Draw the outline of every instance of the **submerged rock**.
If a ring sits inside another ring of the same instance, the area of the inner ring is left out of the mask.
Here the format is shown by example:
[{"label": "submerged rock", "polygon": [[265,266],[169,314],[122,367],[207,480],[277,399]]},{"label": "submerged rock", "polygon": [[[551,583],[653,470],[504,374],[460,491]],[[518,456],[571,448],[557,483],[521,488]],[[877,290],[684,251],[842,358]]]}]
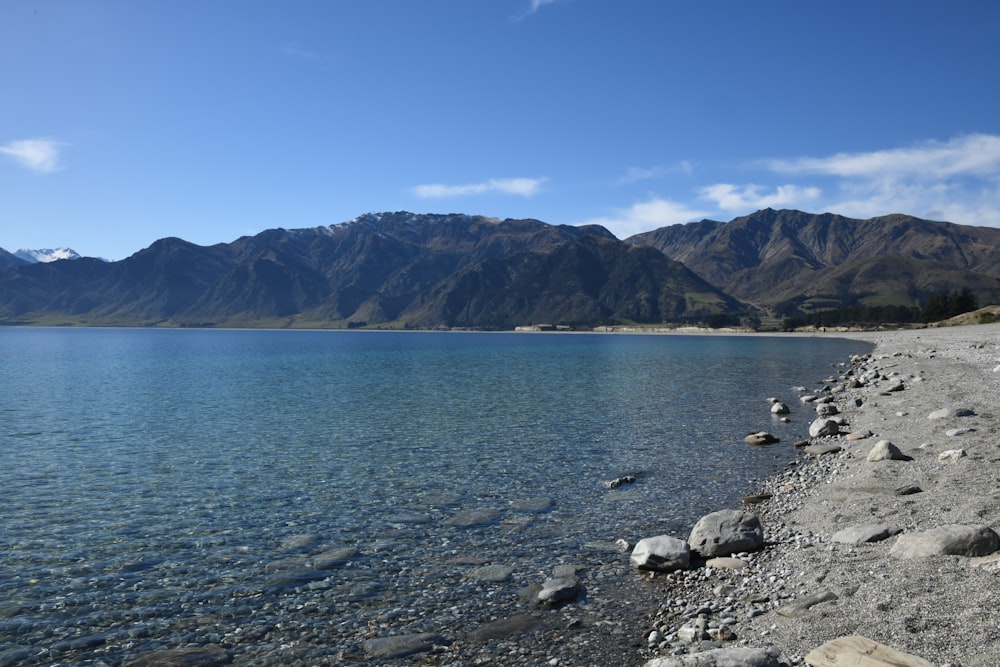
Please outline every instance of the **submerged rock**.
[{"label": "submerged rock", "polygon": [[751,445],[765,445],[779,442],[779,439],[775,436],[765,431],[761,431],[752,433],[744,438],[744,442]]},{"label": "submerged rock", "polygon": [[371,657],[390,659],[406,657],[415,653],[430,651],[436,643],[441,641],[440,636],[433,633],[419,633],[413,634],[371,639],[365,642],[364,649]]},{"label": "submerged rock", "polygon": [[570,576],[563,576],[546,579],[537,595],[537,600],[542,603],[553,605],[572,601],[578,597],[582,589],[576,577]]}]

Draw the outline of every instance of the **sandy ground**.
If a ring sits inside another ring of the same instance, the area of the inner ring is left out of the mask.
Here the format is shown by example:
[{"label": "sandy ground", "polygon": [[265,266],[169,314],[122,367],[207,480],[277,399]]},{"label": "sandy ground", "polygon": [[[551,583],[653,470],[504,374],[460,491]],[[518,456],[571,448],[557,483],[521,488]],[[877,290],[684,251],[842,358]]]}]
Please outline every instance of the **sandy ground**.
[{"label": "sandy ground", "polygon": [[[889,553],[898,536],[856,545],[833,542],[834,533],[853,526],[882,524],[907,534],[951,524],[987,526],[1000,533],[1000,324],[890,332],[827,334],[873,341],[877,347],[867,360],[855,363],[853,377],[877,369],[882,377],[859,388],[846,388],[852,367],[849,360],[825,380],[846,422],[843,432],[872,432],[866,439],[849,440],[843,436],[812,439],[812,444],[837,444],[842,451],[818,456],[806,455],[759,490],[774,497],[751,507],[761,518],[767,543],[763,550],[741,556],[749,564],[745,569],[689,572],[664,581],[665,602],[651,626],[649,657],[694,652],[715,646],[773,647],[780,650],[783,664],[806,665],[805,655],[825,642],[846,635],[861,635],[939,666],[988,667],[1000,666],[1000,570],[984,567],[971,557],[944,555],[905,559]],[[705,640],[684,645],[676,631],[693,621],[690,606],[702,606],[709,625],[735,634],[720,642]],[[911,460],[866,461],[869,452],[878,440],[889,440]],[[814,403],[802,403],[799,396],[785,396],[794,420],[807,424],[816,418]],[[789,618],[789,604],[814,595],[830,597]],[[930,413],[945,408],[968,408],[974,415],[929,420]],[[942,451],[962,449],[967,455],[949,464],[938,459]],[[902,379],[903,390],[886,391]],[[817,393],[822,384],[800,393]]]}]

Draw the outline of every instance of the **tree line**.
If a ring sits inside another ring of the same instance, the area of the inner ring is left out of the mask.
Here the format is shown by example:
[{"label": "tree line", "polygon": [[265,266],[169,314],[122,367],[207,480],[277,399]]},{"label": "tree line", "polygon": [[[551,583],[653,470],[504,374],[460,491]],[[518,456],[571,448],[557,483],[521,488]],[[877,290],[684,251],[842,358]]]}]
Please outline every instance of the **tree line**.
[{"label": "tree line", "polygon": [[891,305],[851,306],[819,311],[796,317],[784,318],[783,327],[787,330],[808,326],[821,327],[918,323],[934,322],[979,309],[979,298],[967,287],[950,293],[944,293],[932,296],[922,308],[918,306]]}]

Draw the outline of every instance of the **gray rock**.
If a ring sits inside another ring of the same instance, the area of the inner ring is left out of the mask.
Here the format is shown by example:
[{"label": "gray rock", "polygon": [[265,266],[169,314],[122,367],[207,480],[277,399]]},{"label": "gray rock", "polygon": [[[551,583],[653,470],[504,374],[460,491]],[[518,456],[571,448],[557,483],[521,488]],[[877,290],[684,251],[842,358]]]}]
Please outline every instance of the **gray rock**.
[{"label": "gray rock", "polygon": [[926,531],[900,535],[889,551],[891,556],[905,559],[939,555],[982,556],[990,554],[1000,549],[1000,536],[987,526],[977,525],[963,525],[954,524],[937,527]]},{"label": "gray rock", "polygon": [[873,447],[868,454],[866,458],[867,462],[875,462],[889,460],[907,460],[908,458],[892,443],[887,440],[879,440]]},{"label": "gray rock", "polygon": [[928,415],[928,419],[932,420],[970,416],[974,416],[976,413],[971,409],[962,407],[964,408],[945,408],[933,411]]},{"label": "gray rock", "polygon": [[860,431],[852,432],[846,435],[845,439],[849,441],[855,441],[869,438],[875,435],[869,430]]},{"label": "gray rock", "polygon": [[571,601],[577,598],[581,591],[581,587],[576,577],[564,577],[566,576],[546,579],[537,595],[538,602],[553,605]]},{"label": "gray rock", "polygon": [[432,633],[420,633],[416,634],[369,639],[364,644],[364,649],[369,656],[376,658],[395,659],[430,650],[437,643],[441,641],[440,635]]},{"label": "gray rock", "polygon": [[879,643],[858,635],[853,635],[832,640],[809,652],[805,657],[806,662],[816,667],[838,667],[850,665],[876,667],[934,667],[933,663],[912,655],[901,652]]},{"label": "gray rock", "polygon": [[849,527],[837,532],[831,537],[831,541],[844,544],[856,545],[873,542],[881,541],[901,532],[898,527],[881,524],[863,524]]},{"label": "gray rock", "polygon": [[778,659],[780,654],[776,648],[727,648],[713,649],[688,655],[681,655],[655,658],[645,663],[643,667],[779,667],[780,663]]},{"label": "gray rock", "polygon": [[834,420],[827,418],[819,418],[811,423],[809,429],[809,435],[814,438],[816,437],[835,436],[840,434],[840,425]]},{"label": "gray rock", "polygon": [[966,434],[967,433],[972,432],[976,429],[970,428],[956,428],[954,429],[950,429],[945,431],[945,435],[950,437],[954,437]]},{"label": "gray rock", "polygon": [[743,510],[723,510],[703,516],[693,528],[688,540],[691,550],[706,558],[728,555],[734,553],[755,550],[763,544],[763,530],[757,515]]},{"label": "gray rock", "polygon": [[835,404],[831,403],[821,403],[816,406],[816,412],[819,417],[827,417],[835,415],[839,413],[839,410]]},{"label": "gray rock", "polygon": [[745,443],[752,445],[763,445],[775,443],[779,441],[779,439],[770,433],[763,431],[752,433],[743,439]]},{"label": "gray rock", "polygon": [[690,548],[688,542],[668,535],[662,535],[653,537],[641,539],[635,546],[630,557],[630,564],[640,570],[665,571],[673,571],[687,568],[690,562]]},{"label": "gray rock", "polygon": [[614,479],[603,482],[605,487],[611,489],[619,488],[621,486],[625,484],[633,484],[636,480],[636,475],[625,475]]},{"label": "gray rock", "polygon": [[772,404],[770,410],[771,414],[779,415],[782,414],[789,414],[790,410],[787,405],[781,402],[776,402]]}]

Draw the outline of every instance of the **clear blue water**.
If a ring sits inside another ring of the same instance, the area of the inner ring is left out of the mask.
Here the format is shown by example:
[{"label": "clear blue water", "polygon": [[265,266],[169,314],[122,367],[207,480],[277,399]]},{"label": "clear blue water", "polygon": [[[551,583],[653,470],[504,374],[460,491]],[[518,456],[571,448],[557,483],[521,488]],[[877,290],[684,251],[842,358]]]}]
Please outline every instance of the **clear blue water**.
[{"label": "clear blue water", "polygon": [[[623,556],[605,546],[671,530],[682,534],[699,515],[730,505],[794,456],[788,442],[803,434],[810,415],[800,411],[787,426],[772,420],[766,399],[776,395],[798,406],[792,386],[814,384],[863,345],[852,341],[770,337],[70,329],[0,329],[0,491],[0,651],[27,647],[40,665],[58,656],[121,656],[189,642],[220,641],[230,648],[247,620],[293,625],[312,605],[323,605],[323,623],[346,645],[379,619],[400,619],[393,630],[448,632],[448,626],[481,621],[482,595],[516,598],[516,589],[539,582],[553,565],[565,562],[609,562],[619,571]],[[469,568],[499,562],[514,569],[510,580],[488,589],[468,583]],[[320,572],[311,567],[316,553],[347,548],[345,565]],[[785,441],[771,448],[748,447],[741,438],[756,429],[770,430]],[[178,618],[211,615],[212,630],[182,630]],[[609,491],[602,482],[627,473],[638,473],[637,483]]]}]

